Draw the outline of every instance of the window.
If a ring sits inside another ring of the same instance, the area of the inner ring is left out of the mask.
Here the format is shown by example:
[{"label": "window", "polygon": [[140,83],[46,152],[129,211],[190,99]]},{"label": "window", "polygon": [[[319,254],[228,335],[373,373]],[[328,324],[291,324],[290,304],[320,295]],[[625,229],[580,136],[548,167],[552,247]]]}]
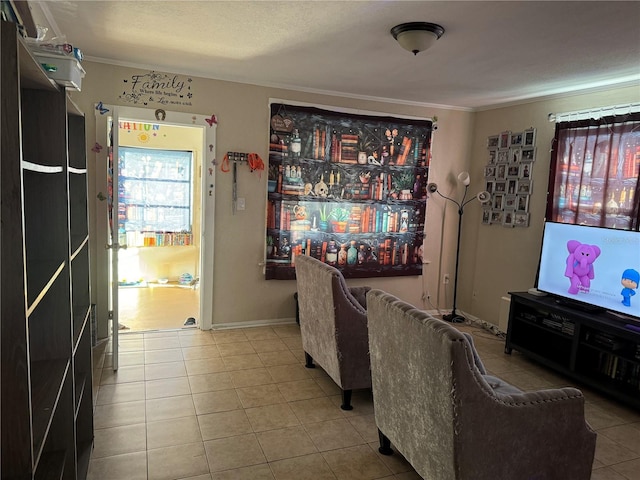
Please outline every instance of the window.
[{"label": "window", "polygon": [[192,176],[193,154],[189,151],[176,151],[121,147],[119,151],[119,203],[118,222],[120,234],[126,235],[128,245],[144,245],[148,246],[166,244],[184,244],[186,237],[173,234],[191,234],[193,202]]},{"label": "window", "polygon": [[627,114],[593,119],[557,123],[551,159],[547,213],[547,219],[552,221],[631,230],[638,230],[640,193],[638,180],[640,167],[640,113]]}]

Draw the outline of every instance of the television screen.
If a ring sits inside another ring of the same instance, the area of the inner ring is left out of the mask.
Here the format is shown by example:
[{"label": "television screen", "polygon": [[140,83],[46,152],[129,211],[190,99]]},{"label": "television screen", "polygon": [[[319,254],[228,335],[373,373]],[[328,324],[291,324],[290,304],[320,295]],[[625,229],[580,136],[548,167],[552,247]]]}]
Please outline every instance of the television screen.
[{"label": "television screen", "polygon": [[640,319],[640,233],[637,232],[561,223],[545,222],[537,285],[539,290],[582,303],[586,306],[598,307]]}]

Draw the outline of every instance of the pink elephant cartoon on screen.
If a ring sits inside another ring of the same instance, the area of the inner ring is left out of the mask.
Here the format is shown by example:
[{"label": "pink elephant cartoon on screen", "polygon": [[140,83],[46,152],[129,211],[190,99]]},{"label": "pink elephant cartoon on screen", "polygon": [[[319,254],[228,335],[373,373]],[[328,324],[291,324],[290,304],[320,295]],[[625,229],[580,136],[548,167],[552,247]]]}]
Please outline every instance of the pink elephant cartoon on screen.
[{"label": "pink elephant cartoon on screen", "polygon": [[583,244],[576,240],[571,240],[566,243],[569,253],[566,262],[565,276],[569,278],[571,283],[568,293],[577,294],[580,286],[585,289],[589,289],[591,280],[595,277],[593,264],[602,252],[597,245],[591,245]]}]

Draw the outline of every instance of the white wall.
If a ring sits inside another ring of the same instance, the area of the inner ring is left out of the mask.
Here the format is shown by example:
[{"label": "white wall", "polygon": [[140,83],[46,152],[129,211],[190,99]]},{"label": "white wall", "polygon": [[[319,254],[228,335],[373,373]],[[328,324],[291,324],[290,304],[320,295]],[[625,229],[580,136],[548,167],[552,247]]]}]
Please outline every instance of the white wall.
[{"label": "white wall", "polygon": [[[360,100],[253,86],[194,77],[191,86],[193,106],[172,108],[177,111],[209,115],[215,113],[218,119],[216,155],[219,163],[226,151],[255,152],[268,162],[269,98],[326,106],[426,118],[438,117],[438,129],[434,134],[432,167],[429,180],[441,183],[446,192],[448,181],[460,171],[466,169],[470,152],[474,114],[466,111]],[[293,295],[296,289],[295,281],[265,281],[261,265],[264,257],[266,195],[267,174],[240,168],[238,178],[238,196],[246,198],[246,210],[231,214],[232,176],[218,170],[216,182],[215,262],[213,291],[201,293],[213,295],[213,324],[248,322],[293,318],[295,314]],[[100,101],[106,104],[122,104],[118,99],[123,89],[123,80],[148,71],[84,61],[83,66],[87,72],[81,92],[71,94],[74,100],[86,114],[89,173],[90,229],[93,253],[92,276],[92,292],[106,288],[106,265],[96,263],[95,251],[106,243],[105,239],[96,237],[96,223],[105,219],[104,202],[96,202],[95,178],[105,171],[102,156],[97,156],[90,150],[95,141],[94,104]],[[348,280],[351,285],[368,285],[386,290],[421,308],[431,308],[423,299],[423,292],[428,291],[433,301],[437,302],[440,242],[443,206],[434,203],[427,208],[425,258],[433,262],[426,267],[424,276]],[[106,336],[106,306],[98,305],[97,312],[100,323],[99,336]],[[446,207],[445,228],[453,228],[458,224],[455,212]],[[455,245],[446,244],[443,248],[445,262],[452,264]],[[163,105],[149,103],[148,108],[170,108]],[[453,272],[450,264],[443,268]]]},{"label": "white wall", "polygon": [[[273,98],[322,106],[437,119],[429,181],[438,183],[441,192],[459,198],[463,191],[455,179],[459,171],[470,170],[472,182],[468,192],[474,194],[483,188],[483,168],[487,161],[486,138],[505,130],[520,131],[530,127],[537,128],[537,154],[533,174],[534,186],[530,205],[531,223],[529,228],[508,228],[481,225],[481,206],[474,201],[465,209],[459,279],[458,308],[487,322],[498,324],[501,297],[509,291],[521,291],[533,286],[538,259],[546,199],[550,147],[555,126],[547,120],[549,113],[567,111],[640,101],[640,90],[631,87],[536,101],[520,105],[477,112],[431,106],[387,103],[269,88],[200,78],[192,78],[193,107],[177,107],[173,110],[209,115],[215,113],[218,119],[216,155],[219,163],[226,151],[255,152],[268,161],[269,99]],[[238,177],[238,196],[246,198],[246,210],[232,215],[231,201],[232,187],[231,176],[218,170],[216,183],[215,264],[213,292],[201,292],[213,295],[213,324],[248,322],[294,318],[295,281],[265,281],[261,265],[264,257],[266,190],[267,175],[241,168]],[[367,285],[385,290],[420,308],[452,308],[453,282],[446,286],[441,283],[443,273],[454,273],[457,211],[452,204],[435,196],[428,200],[424,258],[430,261],[420,277],[381,278],[349,280],[350,285]],[[101,248],[106,241],[95,237],[97,220],[106,218],[100,202],[96,202],[95,175],[105,170],[91,150],[95,136],[94,104],[99,102],[118,104],[124,79],[147,70],[84,62],[86,73],[82,92],[73,93],[72,97],[87,114],[87,148],[89,159],[91,249]],[[93,263],[92,290],[105,287],[105,266]],[[99,320],[107,310],[98,308]],[[106,336],[106,327],[102,327],[98,335]],[[148,104],[153,110],[161,106]],[[428,294],[432,303],[425,301]]]}]

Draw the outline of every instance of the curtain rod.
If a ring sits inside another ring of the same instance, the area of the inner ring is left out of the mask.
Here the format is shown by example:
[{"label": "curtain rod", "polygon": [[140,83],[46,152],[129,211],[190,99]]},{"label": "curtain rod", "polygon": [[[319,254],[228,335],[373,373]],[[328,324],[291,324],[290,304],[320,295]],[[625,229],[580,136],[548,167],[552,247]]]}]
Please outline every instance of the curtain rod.
[{"label": "curtain rod", "polygon": [[570,112],[556,113],[550,113],[548,116],[548,122],[556,122],[580,120],[594,118],[594,119],[618,114],[626,114],[640,111],[640,103],[632,103],[628,104],[610,106]]}]

